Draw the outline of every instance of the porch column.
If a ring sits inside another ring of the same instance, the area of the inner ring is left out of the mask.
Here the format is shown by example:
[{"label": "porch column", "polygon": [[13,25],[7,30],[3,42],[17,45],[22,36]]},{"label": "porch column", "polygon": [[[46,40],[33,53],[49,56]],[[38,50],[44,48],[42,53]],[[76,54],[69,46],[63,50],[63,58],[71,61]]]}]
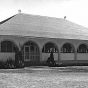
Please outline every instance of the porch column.
[{"label": "porch column", "polygon": [[42,62],[42,48],[40,48],[40,62]]},{"label": "porch column", "polygon": [[75,55],[74,60],[76,64],[77,61],[77,51],[75,49]]}]

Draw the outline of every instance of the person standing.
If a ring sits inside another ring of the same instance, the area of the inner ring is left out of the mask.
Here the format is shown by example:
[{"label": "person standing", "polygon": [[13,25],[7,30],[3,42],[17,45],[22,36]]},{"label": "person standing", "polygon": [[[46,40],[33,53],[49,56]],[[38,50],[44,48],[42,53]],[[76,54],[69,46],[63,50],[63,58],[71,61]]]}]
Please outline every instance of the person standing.
[{"label": "person standing", "polygon": [[54,66],[55,64],[53,52],[52,53],[51,51],[50,56],[47,60],[47,62],[49,65],[50,66]]}]

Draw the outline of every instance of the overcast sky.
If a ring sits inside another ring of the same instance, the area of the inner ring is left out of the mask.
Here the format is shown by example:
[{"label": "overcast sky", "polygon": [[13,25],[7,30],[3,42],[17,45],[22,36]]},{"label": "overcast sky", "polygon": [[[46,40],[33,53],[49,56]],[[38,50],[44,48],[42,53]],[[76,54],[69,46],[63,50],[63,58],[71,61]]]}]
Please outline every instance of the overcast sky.
[{"label": "overcast sky", "polygon": [[13,15],[17,14],[19,9],[23,12],[22,13],[32,14],[46,16],[61,18],[64,18],[64,16],[68,17],[66,19],[70,21],[74,22],[80,25],[84,26],[88,28],[88,0],[0,0],[0,21],[1,21]]}]

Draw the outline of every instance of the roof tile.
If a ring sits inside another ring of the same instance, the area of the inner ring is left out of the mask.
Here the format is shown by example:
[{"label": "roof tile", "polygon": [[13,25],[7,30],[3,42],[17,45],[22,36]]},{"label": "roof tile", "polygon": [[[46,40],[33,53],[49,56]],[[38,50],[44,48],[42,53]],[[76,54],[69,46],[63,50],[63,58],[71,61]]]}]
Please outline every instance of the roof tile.
[{"label": "roof tile", "polygon": [[69,21],[64,19],[58,18],[48,17],[44,16],[32,15],[20,13],[21,14],[17,14],[1,22],[0,29],[0,35],[13,35],[18,36],[16,35],[23,36],[28,36],[41,37],[56,38],[74,39],[77,39],[88,40],[88,28],[84,27]]}]

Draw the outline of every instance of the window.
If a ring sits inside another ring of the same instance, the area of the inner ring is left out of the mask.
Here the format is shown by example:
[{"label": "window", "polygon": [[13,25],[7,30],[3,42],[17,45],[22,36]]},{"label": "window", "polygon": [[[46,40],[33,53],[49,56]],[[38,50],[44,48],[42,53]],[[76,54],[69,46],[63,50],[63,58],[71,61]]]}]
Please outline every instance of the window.
[{"label": "window", "polygon": [[9,41],[5,41],[1,42],[1,52],[14,52],[14,49],[15,47],[13,43]]},{"label": "window", "polygon": [[34,52],[34,46],[31,46],[30,48],[31,52]]},{"label": "window", "polygon": [[64,53],[74,53],[74,49],[71,44],[67,43],[66,44],[65,43],[61,49],[61,52]]},{"label": "window", "polygon": [[7,50],[6,46],[7,48],[6,41],[2,42],[1,43],[1,52],[6,52]]},{"label": "window", "polygon": [[77,52],[78,53],[88,53],[88,49],[87,45],[83,44],[82,44],[78,47]]},{"label": "window", "polygon": [[45,44],[45,45],[42,50],[42,52],[46,53],[55,52],[53,53],[57,52],[57,50],[54,44],[52,43],[49,43]]},{"label": "window", "polygon": [[[30,42],[26,42],[22,48],[21,53],[22,51],[22,58],[25,59],[29,59],[31,61],[38,61],[40,57],[40,54],[38,45],[36,43],[29,41]],[[29,49],[26,51],[29,51],[26,55],[25,48],[26,47]]]}]

